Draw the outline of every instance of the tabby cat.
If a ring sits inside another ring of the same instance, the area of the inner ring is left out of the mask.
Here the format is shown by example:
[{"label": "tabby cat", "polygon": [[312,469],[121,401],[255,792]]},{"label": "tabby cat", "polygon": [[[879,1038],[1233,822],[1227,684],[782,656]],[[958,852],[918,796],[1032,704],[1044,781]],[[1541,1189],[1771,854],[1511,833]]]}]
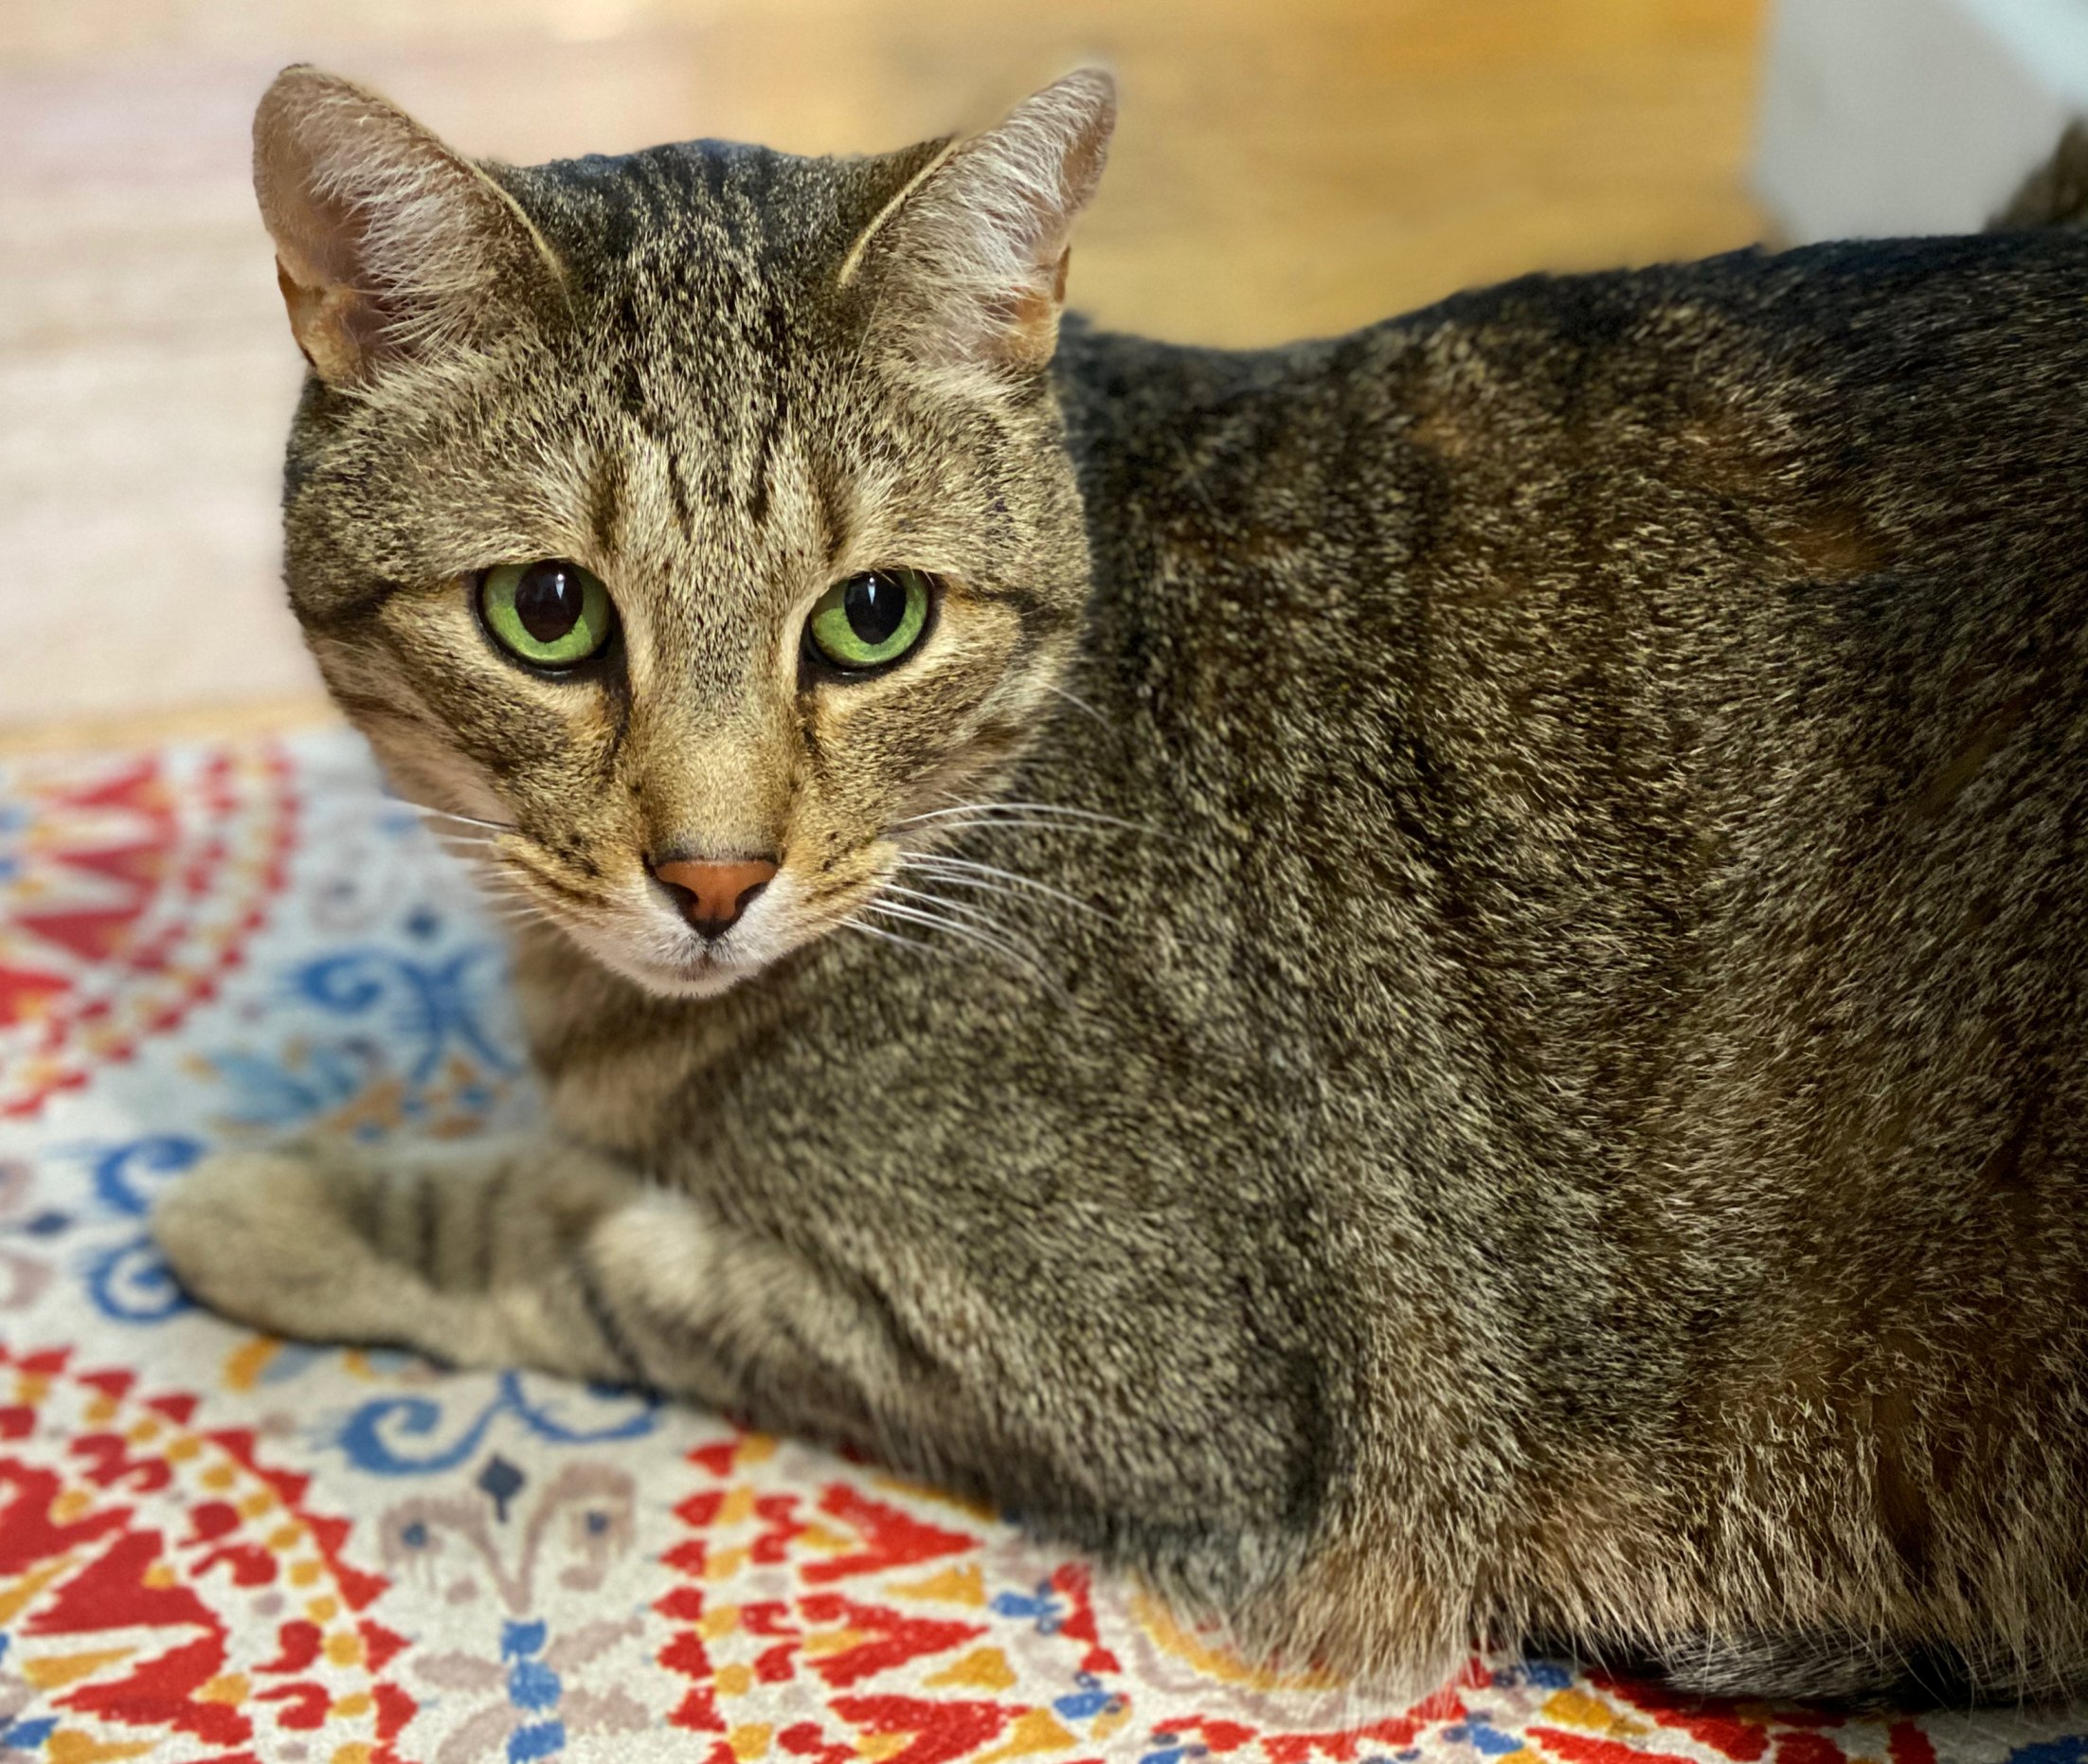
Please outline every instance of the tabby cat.
[{"label": "tabby cat", "polygon": [[257,186],[308,377],[284,485],[290,594],[336,699],[515,917],[514,975],[552,1125],[496,1149],[307,1145],[218,1156],[166,1196],[156,1232],[192,1291],[262,1328],[640,1383],[873,1452],[1116,1563],[1256,1650],[1420,1687],[1478,1645],[1561,1645],[1715,1691],[2042,1698],[2088,1680],[2088,239],[2061,232],[1835,246],[1502,286],[1337,339],[1248,353],[1168,346],[1060,322],[1071,225],[1099,179],[1115,102],[1107,76],[1075,72],[976,137],[840,160],[703,142],[526,169],[470,160],[358,85],[293,67],[257,117]]}]

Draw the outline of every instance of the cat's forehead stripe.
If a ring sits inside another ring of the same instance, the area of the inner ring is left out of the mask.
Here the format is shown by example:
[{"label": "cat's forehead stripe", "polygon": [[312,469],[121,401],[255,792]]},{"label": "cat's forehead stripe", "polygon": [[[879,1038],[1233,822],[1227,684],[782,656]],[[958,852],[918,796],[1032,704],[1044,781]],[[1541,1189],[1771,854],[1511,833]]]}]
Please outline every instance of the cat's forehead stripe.
[{"label": "cat's forehead stripe", "polygon": [[830,204],[793,202],[808,164],[759,149],[701,142],[540,168],[533,195],[565,222],[552,227],[575,237],[591,231],[596,247],[581,280],[613,315],[618,398],[662,458],[678,530],[689,538],[698,499],[762,527],[774,509],[776,454],[791,423],[794,365],[806,354],[794,305],[811,297],[804,272],[805,238],[778,232],[771,219],[781,211],[814,220]]}]

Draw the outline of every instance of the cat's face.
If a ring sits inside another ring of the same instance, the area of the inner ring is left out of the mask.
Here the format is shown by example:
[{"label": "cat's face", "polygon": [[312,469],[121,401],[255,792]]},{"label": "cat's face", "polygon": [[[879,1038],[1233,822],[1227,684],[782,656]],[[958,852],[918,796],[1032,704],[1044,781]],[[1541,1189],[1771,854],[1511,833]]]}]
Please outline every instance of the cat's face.
[{"label": "cat's face", "polygon": [[405,794],[448,815],[436,823],[519,912],[549,918],[611,968],[663,994],[714,993],[901,891],[900,856],[989,788],[1050,711],[1088,591],[1080,512],[1045,374],[1062,290],[1066,227],[1097,176],[1111,109],[1107,81],[1075,75],[975,142],[861,161],[813,161],[705,144],[529,171],[476,169],[365,92],[305,69],[282,75],[257,117],[257,174],[294,324],[315,370],[293,439],[287,513],[292,595],[330,684]]}]

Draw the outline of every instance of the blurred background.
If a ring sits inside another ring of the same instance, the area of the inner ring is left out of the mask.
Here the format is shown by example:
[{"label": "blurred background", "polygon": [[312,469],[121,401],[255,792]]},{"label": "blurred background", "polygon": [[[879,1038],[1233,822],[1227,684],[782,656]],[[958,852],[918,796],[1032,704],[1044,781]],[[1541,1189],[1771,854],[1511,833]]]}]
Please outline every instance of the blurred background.
[{"label": "blurred background", "polygon": [[[811,153],[880,149],[985,121],[1080,59],[1101,56],[1120,74],[1125,108],[1109,173],[1075,249],[1072,300],[1104,323],[1215,344],[1251,344],[1344,329],[1534,267],[1572,269],[1705,254],[1765,237],[1971,225],[2050,141],[2071,97],[2039,71],[2088,29],[2088,0],[1786,0],[1773,17],[1763,0],[0,0],[0,748],[285,722],[324,712],[279,588],[275,502],[282,436],[300,374],[247,182],[247,121],[267,79],[287,60],[313,60],[377,85],[464,151],[526,161],[707,134]],[[1952,121],[1969,77],[1989,120]],[[1994,149],[1967,171],[1966,132]],[[2002,76],[1979,73],[1991,38]]]}]

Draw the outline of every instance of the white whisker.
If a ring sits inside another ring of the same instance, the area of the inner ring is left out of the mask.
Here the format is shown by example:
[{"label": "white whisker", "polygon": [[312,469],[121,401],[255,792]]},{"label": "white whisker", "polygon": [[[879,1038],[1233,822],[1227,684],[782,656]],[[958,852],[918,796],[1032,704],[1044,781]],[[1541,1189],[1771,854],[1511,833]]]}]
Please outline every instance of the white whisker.
[{"label": "white whisker", "polygon": [[393,804],[406,808],[423,817],[429,817],[500,833],[516,831],[514,823],[495,821],[464,815],[402,797],[385,799]]},{"label": "white whisker", "polygon": [[1054,817],[1067,821],[1114,827],[1148,835],[1154,830],[1099,812],[1042,802],[1015,801],[993,802],[962,803],[904,818],[894,825],[902,827],[959,817],[981,817],[991,819],[1011,815],[1034,817],[1044,822]]},{"label": "white whisker", "polygon": [[1117,817],[1087,809],[1037,801],[1007,801],[990,806],[1015,811],[1029,811],[1058,815],[1148,834],[1151,829]]},{"label": "white whisker", "polygon": [[[892,902],[882,893],[865,910],[891,915],[977,941],[1028,965],[1033,963],[1033,957],[1011,942],[1002,939],[970,920],[946,918],[923,907]],[[905,891],[917,900],[930,902],[938,906],[947,906],[933,896],[922,895],[912,891]]]},{"label": "white whisker", "polygon": [[481,910],[492,916],[540,916],[542,909],[531,903],[512,897],[504,898],[488,898],[481,903]]},{"label": "white whisker", "polygon": [[840,921],[837,927],[856,931],[867,936],[933,956],[939,959],[951,959],[951,952],[935,945],[906,937],[897,933],[864,925],[855,918],[848,918]]},{"label": "white whisker", "polygon": [[1032,954],[970,924],[957,922],[911,906],[893,903],[881,897],[867,906],[863,910],[941,930],[997,953],[1017,963],[1063,997],[1063,989]]},{"label": "white whisker", "polygon": [[1055,684],[1047,684],[1046,690],[1080,711],[1105,729],[1109,727],[1107,720],[1095,707],[1065,688]]},{"label": "white whisker", "polygon": [[895,841],[952,837],[981,831],[1002,833],[1034,832],[1053,835],[1072,834],[1107,837],[1116,830],[1095,823],[1023,816],[992,816],[970,814],[915,825],[903,821],[894,823],[891,831]]},{"label": "white whisker", "polygon": [[923,870],[953,885],[969,887],[1005,893],[1005,889],[997,889],[986,878],[1028,889],[1113,923],[1113,915],[1051,884],[999,867],[940,854],[902,853],[902,866]]},{"label": "white whisker", "polygon": [[1010,934],[992,918],[977,907],[967,903],[951,900],[934,893],[889,882],[884,885],[883,894],[903,896],[933,908],[940,908],[962,916],[966,922],[981,925],[999,934]]},{"label": "white whisker", "polygon": [[1018,905],[1035,905],[1035,897],[983,878],[948,873],[927,862],[902,861],[901,873],[914,874],[945,886],[951,886]]}]

